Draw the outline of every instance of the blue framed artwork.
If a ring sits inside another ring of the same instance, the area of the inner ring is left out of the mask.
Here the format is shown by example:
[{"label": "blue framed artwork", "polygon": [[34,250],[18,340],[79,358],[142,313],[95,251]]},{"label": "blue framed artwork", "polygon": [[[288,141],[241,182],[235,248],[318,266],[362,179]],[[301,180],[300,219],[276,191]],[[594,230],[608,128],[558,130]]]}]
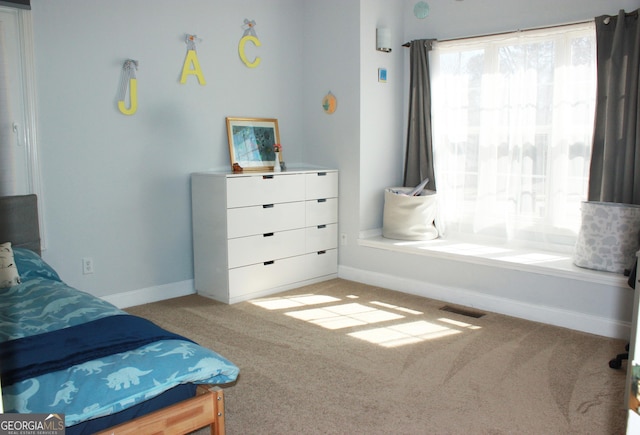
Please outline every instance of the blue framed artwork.
[{"label": "blue framed artwork", "polygon": [[379,68],[378,71],[378,81],[382,83],[386,83],[387,81],[387,69],[385,68]]},{"label": "blue framed artwork", "polygon": [[275,145],[280,143],[278,120],[274,118],[247,118],[227,117],[226,120],[231,164],[233,169],[235,164],[239,165],[244,171],[258,171],[273,170],[278,157],[275,152],[276,148]]}]

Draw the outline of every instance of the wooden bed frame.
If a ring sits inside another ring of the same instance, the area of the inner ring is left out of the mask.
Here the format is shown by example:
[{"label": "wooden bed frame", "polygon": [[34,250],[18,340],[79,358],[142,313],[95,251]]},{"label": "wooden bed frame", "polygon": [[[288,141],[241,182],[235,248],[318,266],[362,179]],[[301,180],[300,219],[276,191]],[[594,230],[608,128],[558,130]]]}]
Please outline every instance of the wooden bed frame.
[{"label": "wooden bed frame", "polygon": [[[197,387],[195,396],[170,406],[104,430],[97,433],[102,435],[155,434],[163,433],[168,435],[187,434],[209,425],[212,435],[225,435],[224,393],[220,386],[201,385]],[[40,254],[40,237],[37,204],[37,196],[33,195],[25,195],[0,197],[0,244],[11,240],[12,246],[28,248]]]},{"label": "wooden bed frame", "polygon": [[210,426],[211,435],[225,435],[224,410],[224,400],[223,391],[219,387],[199,386],[195,397],[135,419],[129,422],[121,424],[97,433],[96,435],[128,435],[151,434],[181,435],[189,433],[206,426]]}]

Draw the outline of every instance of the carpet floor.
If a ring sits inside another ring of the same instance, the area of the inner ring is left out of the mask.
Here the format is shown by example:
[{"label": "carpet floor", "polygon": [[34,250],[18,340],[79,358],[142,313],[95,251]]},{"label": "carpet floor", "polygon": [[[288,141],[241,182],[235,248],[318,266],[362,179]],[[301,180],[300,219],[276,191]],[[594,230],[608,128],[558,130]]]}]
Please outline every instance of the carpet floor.
[{"label": "carpet floor", "polygon": [[624,406],[625,363],[622,370],[609,369],[607,362],[624,348],[625,342],[492,313],[446,311],[442,302],[349,281],[335,279],[256,300],[228,305],[195,295],[133,307],[126,311],[149,319],[220,353],[240,367],[241,373],[236,384],[225,389],[227,434],[624,434],[626,421]]}]

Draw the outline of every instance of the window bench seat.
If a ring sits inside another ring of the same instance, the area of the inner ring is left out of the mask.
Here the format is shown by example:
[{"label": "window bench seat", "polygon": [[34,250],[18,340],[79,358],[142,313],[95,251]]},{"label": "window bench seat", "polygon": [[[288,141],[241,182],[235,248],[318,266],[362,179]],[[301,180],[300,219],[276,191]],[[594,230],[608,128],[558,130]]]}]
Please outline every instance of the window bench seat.
[{"label": "window bench seat", "polygon": [[568,328],[604,336],[625,339],[629,337],[634,293],[627,283],[628,277],[618,274],[581,268],[573,264],[572,254],[510,248],[478,242],[471,242],[440,238],[428,241],[405,241],[382,238],[381,231],[360,232],[356,247],[350,248],[358,250],[355,262],[341,262],[338,274],[340,278],[391,289],[444,302]]},{"label": "window bench seat", "polygon": [[378,234],[374,235],[368,234],[358,240],[359,245],[368,247],[441,258],[507,269],[541,274],[615,286],[627,287],[627,277],[621,274],[581,268],[573,264],[571,254],[519,248],[515,248],[443,238],[425,241],[408,241],[388,239]]}]

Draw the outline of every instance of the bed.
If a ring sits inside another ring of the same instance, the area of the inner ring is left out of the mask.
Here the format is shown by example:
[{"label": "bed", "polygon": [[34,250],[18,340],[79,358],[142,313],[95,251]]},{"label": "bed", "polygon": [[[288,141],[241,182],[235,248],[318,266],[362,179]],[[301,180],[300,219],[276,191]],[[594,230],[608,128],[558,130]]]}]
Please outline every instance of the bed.
[{"label": "bed", "polygon": [[209,425],[213,434],[224,434],[224,396],[222,387],[235,383],[239,373],[238,367],[214,351],[200,346],[190,340],[167,331],[142,318],[130,315],[101,299],[68,286],[41,257],[36,195],[0,197],[0,372],[2,379],[2,395],[5,413],[64,414],[67,434],[104,433],[115,434],[166,433],[185,434]]}]

